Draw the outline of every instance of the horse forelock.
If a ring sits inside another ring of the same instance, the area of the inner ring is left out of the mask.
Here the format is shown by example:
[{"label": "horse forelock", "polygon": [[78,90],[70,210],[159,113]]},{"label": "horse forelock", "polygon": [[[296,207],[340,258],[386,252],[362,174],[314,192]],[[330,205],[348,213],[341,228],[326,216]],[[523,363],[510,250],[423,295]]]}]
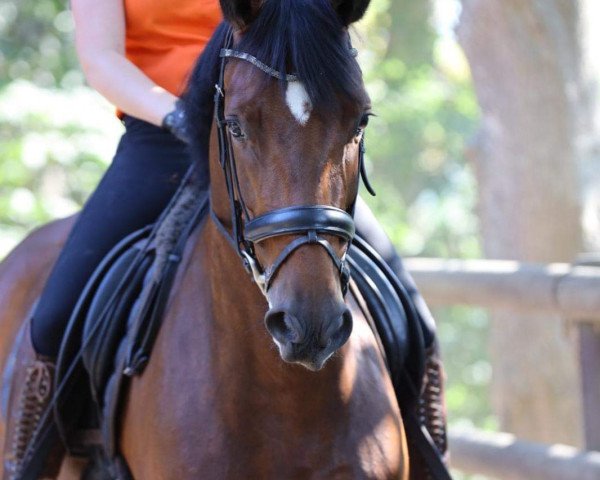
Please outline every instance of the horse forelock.
[{"label": "horse forelock", "polygon": [[357,102],[364,96],[360,69],[351,51],[349,35],[329,0],[266,0],[260,12],[244,33],[236,49],[252,54],[266,64],[282,73],[293,73],[300,79],[314,109],[335,107],[339,96]]}]

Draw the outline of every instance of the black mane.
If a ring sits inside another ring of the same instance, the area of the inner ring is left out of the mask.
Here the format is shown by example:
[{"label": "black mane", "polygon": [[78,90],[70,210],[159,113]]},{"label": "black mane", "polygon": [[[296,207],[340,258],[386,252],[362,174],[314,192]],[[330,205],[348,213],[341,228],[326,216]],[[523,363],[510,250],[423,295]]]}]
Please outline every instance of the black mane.
[{"label": "black mane", "polygon": [[[348,34],[329,0],[266,0],[257,17],[248,27],[236,49],[252,54],[264,63],[283,73],[295,73],[303,83],[316,110],[322,107],[335,107],[338,94],[356,100],[361,91],[361,78],[359,66],[351,53]],[[214,103],[214,86],[218,79],[220,60],[219,56],[229,25],[224,22],[218,28],[196,64],[188,83],[187,90],[183,98],[195,154],[203,156],[199,160],[207,164],[208,146]]]},{"label": "black mane", "polygon": [[[220,51],[223,46],[229,27],[227,23],[223,22],[218,27],[196,63],[188,82],[186,90],[182,97],[183,105],[187,121],[187,128],[191,141],[191,148],[197,168],[208,170],[208,153],[210,134],[214,109],[214,101],[215,85],[218,81],[220,62]],[[200,178],[208,179],[208,172],[204,171]]]}]

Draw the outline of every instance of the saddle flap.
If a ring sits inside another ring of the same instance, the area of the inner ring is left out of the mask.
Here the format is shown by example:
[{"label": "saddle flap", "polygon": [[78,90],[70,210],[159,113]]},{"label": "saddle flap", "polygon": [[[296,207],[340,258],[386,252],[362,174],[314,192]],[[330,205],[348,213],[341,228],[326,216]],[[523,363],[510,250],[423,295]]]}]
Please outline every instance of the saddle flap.
[{"label": "saddle flap", "polygon": [[[84,341],[83,359],[84,365],[90,377],[92,389],[96,402],[100,403],[103,396],[103,391],[109,376],[113,373],[115,356],[119,344],[127,332],[128,320],[134,304],[140,295],[154,259],[153,251],[142,252],[142,245],[136,244],[119,258],[107,273],[100,284],[89,309],[84,326],[83,337]],[[121,293],[113,302],[112,297],[117,290]],[[128,278],[125,285],[120,285],[124,278]],[[136,267],[130,272],[132,265]]]},{"label": "saddle flap", "polygon": [[[57,362],[55,381],[55,400],[53,405],[55,422],[62,440],[72,454],[87,454],[87,451],[79,451],[76,447],[72,448],[69,439],[71,431],[77,424],[84,411],[89,409],[92,402],[88,379],[82,357],[82,352],[85,346],[82,342],[85,321],[96,292],[106,275],[125,252],[142,239],[147,238],[153,226],[149,226],[130,235],[121,241],[104,259],[88,282],[72,314],[63,338]],[[88,330],[88,339],[93,337]]]},{"label": "saddle flap", "polygon": [[[388,366],[398,399],[404,405],[414,407],[418,400],[424,378],[425,349],[422,322],[415,309],[408,293],[383,259],[360,237],[356,235],[348,254],[352,277],[365,301],[373,318],[376,330],[375,334],[379,336],[384,349]],[[408,379],[410,385],[406,384]]]}]

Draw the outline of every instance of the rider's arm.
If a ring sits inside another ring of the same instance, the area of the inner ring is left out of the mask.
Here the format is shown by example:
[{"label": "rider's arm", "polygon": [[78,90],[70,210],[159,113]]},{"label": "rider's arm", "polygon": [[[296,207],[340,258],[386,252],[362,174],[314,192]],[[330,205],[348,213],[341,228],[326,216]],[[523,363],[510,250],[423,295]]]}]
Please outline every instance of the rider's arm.
[{"label": "rider's arm", "polygon": [[165,115],[173,110],[177,97],[157,85],[125,57],[125,18],[123,0],[70,0],[75,22],[75,37],[77,53],[88,83],[120,110],[130,115],[160,126]]}]

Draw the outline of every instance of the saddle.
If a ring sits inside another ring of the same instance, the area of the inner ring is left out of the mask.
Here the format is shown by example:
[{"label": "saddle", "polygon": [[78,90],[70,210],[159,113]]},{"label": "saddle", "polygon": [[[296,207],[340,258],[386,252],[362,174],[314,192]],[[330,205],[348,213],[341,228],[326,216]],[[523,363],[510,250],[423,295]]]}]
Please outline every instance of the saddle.
[{"label": "saddle", "polygon": [[[127,389],[129,378],[142,372],[150,357],[152,346],[160,328],[162,316],[185,244],[192,232],[208,218],[208,194],[187,186],[174,202],[175,206],[158,223],[133,233],[117,245],[104,260],[89,281],[70,320],[62,345],[57,366],[54,418],[60,435],[70,454],[96,458],[98,464],[114,478],[127,479],[132,477],[119,453],[117,428],[121,401]],[[356,236],[347,254],[351,275],[350,289],[371,325],[386,360],[407,430],[423,439],[415,446],[420,450],[431,450],[427,455],[445,471],[441,458],[440,443],[432,441],[423,410],[422,392],[426,366],[425,326],[415,310],[411,298],[389,267],[367,243]],[[445,476],[436,476],[432,478],[450,478]],[[445,443],[445,429],[442,434]]]}]

